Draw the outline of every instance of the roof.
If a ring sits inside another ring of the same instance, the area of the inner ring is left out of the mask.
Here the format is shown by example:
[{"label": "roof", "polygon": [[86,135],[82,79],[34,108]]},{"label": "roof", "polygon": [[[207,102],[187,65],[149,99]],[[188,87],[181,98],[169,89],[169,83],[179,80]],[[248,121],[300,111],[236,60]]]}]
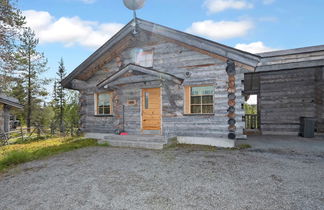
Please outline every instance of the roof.
[{"label": "roof", "polygon": [[299,54],[313,52],[320,51],[324,51],[324,45],[317,45],[319,46],[314,46],[299,48],[284,50],[271,51],[271,52],[258,53],[257,55],[261,56],[263,58],[269,57],[273,57],[287,55]]},{"label": "roof", "polygon": [[315,46],[300,48],[285,50],[276,51],[257,54],[261,57],[260,62],[257,66],[256,70],[257,72],[266,71],[274,71],[286,69],[306,68],[313,67],[324,66],[324,45],[318,45],[320,46]]},{"label": "roof", "polygon": [[15,98],[6,96],[2,94],[0,94],[0,103],[8,105],[12,107],[18,108],[21,109],[23,108],[23,105],[19,104],[19,101]]},{"label": "roof", "polygon": [[109,40],[91,55],[74,70],[62,81],[62,85],[67,88],[71,88],[71,81],[79,75],[83,73],[94,63],[100,58],[108,51],[127,36],[133,33],[134,26],[133,22],[137,20],[137,30],[142,30],[156,34],[185,44],[189,46],[195,47],[206,51],[210,53],[225,57],[249,66],[254,67],[259,63],[260,56],[243,51],[224,45],[190,34],[173,29],[157,24],[144,20],[138,18],[131,21],[125,26]]}]

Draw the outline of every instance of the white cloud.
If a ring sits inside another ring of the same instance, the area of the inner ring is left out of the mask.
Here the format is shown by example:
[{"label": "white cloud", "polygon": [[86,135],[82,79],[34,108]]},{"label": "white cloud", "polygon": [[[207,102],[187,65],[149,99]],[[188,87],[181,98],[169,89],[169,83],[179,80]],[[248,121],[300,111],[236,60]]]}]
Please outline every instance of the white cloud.
[{"label": "white cloud", "polygon": [[25,10],[27,11],[23,11],[23,15],[26,16],[27,20],[27,25],[31,28],[36,31],[38,31],[50,24],[53,21],[54,17],[50,15],[51,14],[45,11]]},{"label": "white cloud", "polygon": [[28,11],[23,11],[23,13],[26,17],[27,25],[33,29],[40,40],[40,43],[53,43],[55,42],[62,43],[66,46],[70,46],[79,45],[87,47],[96,48],[100,46],[122,28],[124,24],[114,23],[98,23],[98,22],[82,20],[80,17],[62,17],[58,19],[54,17],[49,13],[45,11],[26,10]]},{"label": "white cloud", "polygon": [[219,40],[232,38],[239,37],[243,36],[247,34],[249,30],[253,28],[253,24],[252,22],[247,20],[237,21],[223,21],[215,22],[212,20],[207,20],[203,21],[197,22],[192,23],[191,27],[186,30],[188,33],[192,33],[198,35],[204,36],[214,40]]},{"label": "white cloud", "polygon": [[247,2],[243,0],[206,0],[203,5],[206,9],[207,8],[209,13],[216,13],[229,9],[234,9],[238,10],[243,9],[248,9],[253,8],[253,4]]},{"label": "white cloud", "polygon": [[273,51],[274,51],[279,49],[272,48],[264,45],[264,43],[260,41],[256,42],[253,42],[249,44],[244,44],[240,43],[235,45],[235,48],[252,53],[257,53]]}]

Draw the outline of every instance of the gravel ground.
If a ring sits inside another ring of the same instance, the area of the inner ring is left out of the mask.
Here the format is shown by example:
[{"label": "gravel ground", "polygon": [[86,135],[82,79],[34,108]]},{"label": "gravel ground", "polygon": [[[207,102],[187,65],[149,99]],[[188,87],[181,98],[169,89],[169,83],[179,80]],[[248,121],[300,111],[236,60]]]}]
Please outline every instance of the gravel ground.
[{"label": "gravel ground", "polygon": [[30,162],[19,166],[0,176],[0,209],[163,209],[295,209],[324,209],[324,153],[304,154],[298,154],[276,150],[264,150],[253,149],[236,151],[228,150],[205,151],[188,148],[175,148],[159,151],[102,147],[91,147],[58,155],[44,160]]}]

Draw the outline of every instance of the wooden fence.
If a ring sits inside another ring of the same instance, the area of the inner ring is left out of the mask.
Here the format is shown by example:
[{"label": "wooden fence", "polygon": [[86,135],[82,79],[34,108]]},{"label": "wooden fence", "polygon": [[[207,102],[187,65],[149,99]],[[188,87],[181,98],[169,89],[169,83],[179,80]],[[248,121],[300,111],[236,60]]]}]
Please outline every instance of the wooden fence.
[{"label": "wooden fence", "polygon": [[48,135],[50,134],[50,130],[43,129],[39,127],[35,127],[31,128],[31,132],[28,132],[27,128],[24,128],[20,127],[16,129],[9,132],[0,132],[0,146],[9,145],[7,144],[13,143],[15,143],[10,140],[19,139],[22,141],[23,141],[35,136],[37,137],[41,136]]},{"label": "wooden fence", "polygon": [[257,114],[245,114],[245,129],[249,129],[253,130],[255,129],[259,129],[259,118]]}]

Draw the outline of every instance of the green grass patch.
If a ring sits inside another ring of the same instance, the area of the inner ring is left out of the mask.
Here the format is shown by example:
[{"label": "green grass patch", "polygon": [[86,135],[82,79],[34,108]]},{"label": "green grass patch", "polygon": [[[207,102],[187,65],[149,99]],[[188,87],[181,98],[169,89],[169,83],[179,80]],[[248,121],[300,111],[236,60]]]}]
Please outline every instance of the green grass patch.
[{"label": "green grass patch", "polygon": [[216,151],[217,149],[217,147],[213,146],[203,145],[187,144],[181,144],[177,143],[176,144],[172,144],[166,148],[169,149],[176,149],[174,150],[181,149],[185,149],[191,151]]},{"label": "green grass patch", "polygon": [[45,140],[50,138],[54,138],[54,136],[48,135],[44,136],[35,136],[20,138],[22,137],[17,138],[15,142],[13,143],[18,144],[24,144],[34,142]]},{"label": "green grass patch", "polygon": [[109,147],[110,146],[108,142],[104,142],[106,143],[99,143],[99,146],[105,147]]},{"label": "green grass patch", "polygon": [[54,138],[56,139],[51,139],[41,142],[42,143],[35,142],[23,145],[18,145],[21,147],[16,147],[13,149],[8,146],[8,148],[2,147],[1,149],[8,150],[0,153],[0,172],[8,168],[16,165],[22,163],[47,157],[64,152],[91,146],[100,146],[95,139],[86,139],[80,138],[76,139],[74,138],[60,139]]},{"label": "green grass patch", "polygon": [[240,149],[246,149],[251,148],[251,145],[247,144],[241,144],[237,146],[239,150]]}]

